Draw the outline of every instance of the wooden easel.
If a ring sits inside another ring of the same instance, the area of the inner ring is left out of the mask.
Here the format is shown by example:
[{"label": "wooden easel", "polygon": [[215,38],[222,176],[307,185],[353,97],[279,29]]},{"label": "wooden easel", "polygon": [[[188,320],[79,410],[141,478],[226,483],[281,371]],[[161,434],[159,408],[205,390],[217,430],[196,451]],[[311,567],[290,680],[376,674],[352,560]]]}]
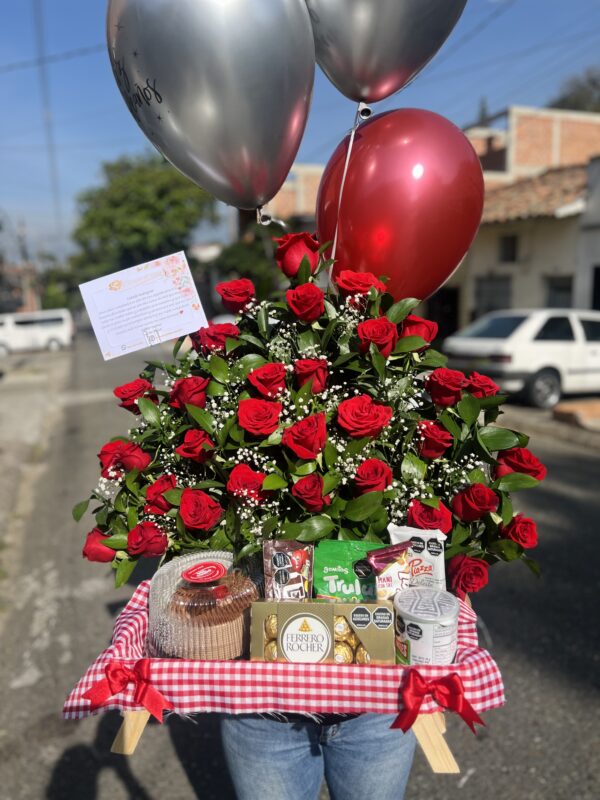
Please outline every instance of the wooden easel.
[{"label": "wooden easel", "polygon": [[[446,729],[444,715],[440,712],[419,715],[413,726],[413,730],[420,745],[434,773],[459,773],[460,769],[451,752],[443,735]],[[111,752],[126,755],[133,755],[150,716],[149,712],[145,711],[129,711],[123,712],[124,719],[111,748]]]}]

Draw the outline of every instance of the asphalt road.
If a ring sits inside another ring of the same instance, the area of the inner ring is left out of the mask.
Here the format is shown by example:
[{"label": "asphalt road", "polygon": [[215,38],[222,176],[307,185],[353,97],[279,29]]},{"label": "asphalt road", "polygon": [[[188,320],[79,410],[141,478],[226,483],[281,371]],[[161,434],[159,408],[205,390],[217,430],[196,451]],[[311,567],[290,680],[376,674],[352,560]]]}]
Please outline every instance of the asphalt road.
[{"label": "asphalt road", "polygon": [[[3,557],[6,576],[0,582],[5,607],[0,612],[0,800],[212,800],[234,800],[210,716],[200,716],[196,722],[174,718],[162,726],[149,726],[134,757],[110,756],[109,749],[120,722],[116,713],[64,723],[59,715],[65,695],[109,639],[114,619],[133,587],[115,591],[105,568],[80,559],[81,544],[88,527],[73,523],[69,509],[94,486],[98,474],[96,454],[103,442],[127,429],[129,418],[110,398],[110,388],[136,376],[142,357],[133,355],[104,364],[92,339],[79,337],[66,371],[62,386],[33,390],[26,384],[8,396],[0,381],[0,408],[17,408],[26,426],[28,404],[42,391],[56,393],[52,416],[41,430],[36,469],[20,487]],[[435,776],[418,753],[406,800],[449,800],[486,797],[508,800],[596,800],[600,793],[600,759],[598,677],[600,670],[600,635],[597,620],[598,541],[600,454],[591,441],[576,444],[558,439],[549,424],[539,426],[532,447],[550,469],[542,489],[518,495],[520,509],[538,519],[541,543],[537,552],[545,576],[538,581],[520,564],[494,568],[489,588],[472,600],[483,622],[488,645],[504,673],[508,706],[486,715],[487,727],[475,738],[460,720],[449,719],[448,739],[463,772],[458,776]],[[519,408],[512,407],[511,419],[519,418]],[[135,583],[145,576],[134,573]]]}]

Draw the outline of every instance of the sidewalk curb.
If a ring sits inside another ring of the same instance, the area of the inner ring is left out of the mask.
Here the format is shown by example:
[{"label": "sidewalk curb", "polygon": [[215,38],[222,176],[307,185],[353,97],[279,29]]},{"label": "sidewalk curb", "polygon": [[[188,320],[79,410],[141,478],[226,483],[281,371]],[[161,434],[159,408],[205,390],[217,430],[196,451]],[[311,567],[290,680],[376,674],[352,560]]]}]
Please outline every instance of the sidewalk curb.
[{"label": "sidewalk curb", "polygon": [[562,412],[566,415],[560,419],[552,418],[547,420],[541,419],[519,419],[518,414],[512,412],[512,409],[505,409],[505,413],[499,418],[498,423],[506,427],[513,428],[531,436],[541,436],[555,439],[596,451],[600,451],[600,431],[587,428],[577,414],[573,412]]}]

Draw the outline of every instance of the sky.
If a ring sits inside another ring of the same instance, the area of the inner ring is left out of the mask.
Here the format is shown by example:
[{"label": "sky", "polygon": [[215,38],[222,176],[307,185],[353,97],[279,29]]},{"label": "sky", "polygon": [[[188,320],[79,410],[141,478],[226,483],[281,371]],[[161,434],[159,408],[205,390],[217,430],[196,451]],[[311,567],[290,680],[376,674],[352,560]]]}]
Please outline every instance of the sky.
[{"label": "sky", "polygon": [[[101,163],[128,154],[142,153],[150,147],[130,115],[117,89],[103,44],[106,0],[0,0],[3,23],[0,29],[0,103],[3,111],[0,137],[0,248],[10,255],[14,250],[16,229],[23,227],[32,256],[41,251],[69,252],[69,234],[77,220],[77,193],[99,183]],[[511,104],[543,106],[556,94],[563,80],[591,66],[600,66],[600,0],[469,0],[462,17],[442,49],[408,88],[374,106],[374,112],[403,107],[419,107],[436,111],[462,127],[476,120],[482,97],[493,114]],[[352,124],[356,105],[339,93],[317,69],[310,117],[297,161],[324,164]],[[39,70],[22,64],[36,56],[35,5],[42,6],[45,50],[48,56],[87,47],[91,49],[80,57],[48,63],[47,72],[52,127],[56,144],[60,207],[62,211],[62,235],[57,230],[44,130],[44,111]],[[203,237],[213,238],[213,232],[205,231]]]}]

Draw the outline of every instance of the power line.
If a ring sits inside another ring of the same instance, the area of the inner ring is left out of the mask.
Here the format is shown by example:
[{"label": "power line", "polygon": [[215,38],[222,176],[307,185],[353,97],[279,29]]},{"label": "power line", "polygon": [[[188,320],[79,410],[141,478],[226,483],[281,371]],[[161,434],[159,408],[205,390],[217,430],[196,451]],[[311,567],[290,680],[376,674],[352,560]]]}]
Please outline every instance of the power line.
[{"label": "power line", "polygon": [[44,54],[32,59],[9,63],[0,66],[0,74],[39,67],[43,65],[55,63],[87,56],[106,51],[106,45],[104,43],[83,47],[48,55]]}]

